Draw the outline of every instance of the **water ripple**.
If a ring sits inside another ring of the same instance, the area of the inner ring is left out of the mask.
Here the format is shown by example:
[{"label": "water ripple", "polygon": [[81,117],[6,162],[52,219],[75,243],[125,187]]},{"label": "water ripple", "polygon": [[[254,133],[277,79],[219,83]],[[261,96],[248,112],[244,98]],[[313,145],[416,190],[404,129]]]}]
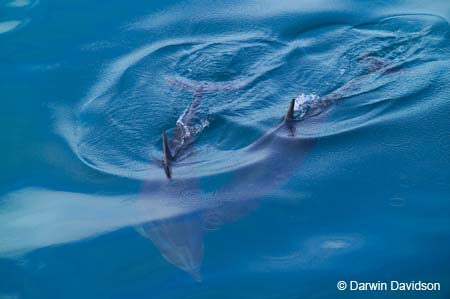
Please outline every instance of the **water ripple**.
[{"label": "water ripple", "polygon": [[[82,101],[69,122],[60,130],[80,160],[90,167],[107,173],[139,179],[162,179],[163,173],[160,168],[161,147],[160,133],[165,127],[171,135],[177,120],[192,100],[194,90],[188,86],[210,86],[206,88],[201,108],[204,118],[199,120],[194,155],[177,164],[177,176],[182,177],[202,177],[235,171],[273,157],[271,151],[266,149],[248,150],[248,146],[276,125],[286,110],[290,99],[302,94],[313,94],[317,96],[320,117],[313,117],[297,124],[297,139],[320,139],[354,131],[390,119],[398,119],[407,112],[404,107],[415,105],[421,110],[421,103],[408,102],[407,99],[424,91],[434,80],[427,70],[434,62],[448,59],[450,53],[444,42],[449,33],[448,23],[440,17],[429,15],[400,15],[378,19],[368,23],[353,25],[325,24],[287,35],[285,30],[278,33],[261,30],[235,34],[205,35],[161,39],[137,48],[105,65],[96,82]],[[410,140],[380,140],[384,145],[405,146]]]}]

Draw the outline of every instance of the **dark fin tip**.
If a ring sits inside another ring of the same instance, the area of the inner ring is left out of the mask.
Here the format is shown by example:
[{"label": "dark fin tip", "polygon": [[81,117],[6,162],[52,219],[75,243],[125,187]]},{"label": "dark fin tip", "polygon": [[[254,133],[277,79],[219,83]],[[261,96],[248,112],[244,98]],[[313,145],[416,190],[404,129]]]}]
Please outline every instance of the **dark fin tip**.
[{"label": "dark fin tip", "polygon": [[290,103],[289,108],[286,114],[284,119],[285,121],[289,121],[294,120],[294,111],[295,103],[295,99],[292,99]]},{"label": "dark fin tip", "polygon": [[170,179],[171,179],[171,173],[170,168],[166,160],[163,160],[162,162],[165,173],[167,178]]},{"label": "dark fin tip", "polygon": [[172,159],[173,161],[173,157],[170,151],[167,140],[165,130],[163,130],[162,133],[163,153],[163,160],[162,162],[167,178],[171,179],[171,173],[169,165],[169,163]]}]

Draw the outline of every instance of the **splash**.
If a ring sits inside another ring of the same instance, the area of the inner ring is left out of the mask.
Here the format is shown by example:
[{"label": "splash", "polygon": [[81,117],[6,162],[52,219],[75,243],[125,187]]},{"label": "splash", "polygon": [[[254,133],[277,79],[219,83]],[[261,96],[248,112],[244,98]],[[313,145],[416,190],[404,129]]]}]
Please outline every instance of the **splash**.
[{"label": "splash", "polygon": [[308,116],[312,116],[316,115],[320,113],[320,109],[324,104],[319,96],[315,94],[308,94],[300,93],[295,99],[295,104],[294,109],[296,113],[293,117],[297,120],[301,120]]}]

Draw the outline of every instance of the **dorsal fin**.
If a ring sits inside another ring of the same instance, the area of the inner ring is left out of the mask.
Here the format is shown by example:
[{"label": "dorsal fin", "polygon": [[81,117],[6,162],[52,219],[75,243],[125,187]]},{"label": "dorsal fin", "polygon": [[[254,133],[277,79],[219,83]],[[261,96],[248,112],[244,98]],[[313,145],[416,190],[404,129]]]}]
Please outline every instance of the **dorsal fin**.
[{"label": "dorsal fin", "polygon": [[289,121],[294,120],[294,111],[295,103],[295,99],[292,99],[290,103],[289,108],[284,118],[285,121]]},{"label": "dorsal fin", "polygon": [[173,161],[173,157],[170,151],[167,140],[165,130],[163,130],[162,133],[163,153],[163,160],[162,162],[167,178],[171,179],[171,173],[169,164],[172,159]]}]

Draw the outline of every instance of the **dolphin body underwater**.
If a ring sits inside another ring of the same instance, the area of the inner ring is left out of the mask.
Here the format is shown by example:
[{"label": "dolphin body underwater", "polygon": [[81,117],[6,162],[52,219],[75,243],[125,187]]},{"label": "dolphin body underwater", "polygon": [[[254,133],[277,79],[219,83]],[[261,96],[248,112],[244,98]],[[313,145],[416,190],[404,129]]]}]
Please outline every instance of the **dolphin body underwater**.
[{"label": "dolphin body underwater", "polygon": [[[300,125],[313,125],[321,122],[322,112],[333,103],[356,94],[369,75],[375,72],[390,73],[390,66],[371,68],[368,72],[349,81],[341,87],[322,97],[314,95],[306,96],[302,94],[290,101],[286,113],[278,125],[251,144],[232,154],[255,154],[264,157],[240,166],[233,174],[233,179],[214,193],[213,200],[205,199],[205,205],[200,209],[171,218],[142,224],[136,228],[141,235],[151,240],[166,260],[191,275],[197,281],[201,281],[200,269],[204,255],[203,240],[204,232],[227,222],[233,221],[255,209],[257,200],[271,192],[289,180],[303,161],[314,143],[314,139],[297,134]],[[166,182],[156,186],[151,184],[143,188],[152,192],[159,187],[159,192],[181,200],[191,198],[203,199],[205,195],[198,189],[198,182],[194,179],[176,178],[176,174],[171,171],[177,162],[189,157],[195,137],[189,129],[198,119],[197,111],[201,104],[203,93],[232,89],[228,84],[216,86],[212,83],[194,84],[188,80],[166,79],[171,84],[194,92],[193,100],[178,120],[173,137],[169,140],[164,129],[161,136],[163,156],[161,164],[167,178]],[[212,201],[221,203],[211,205]]]}]

